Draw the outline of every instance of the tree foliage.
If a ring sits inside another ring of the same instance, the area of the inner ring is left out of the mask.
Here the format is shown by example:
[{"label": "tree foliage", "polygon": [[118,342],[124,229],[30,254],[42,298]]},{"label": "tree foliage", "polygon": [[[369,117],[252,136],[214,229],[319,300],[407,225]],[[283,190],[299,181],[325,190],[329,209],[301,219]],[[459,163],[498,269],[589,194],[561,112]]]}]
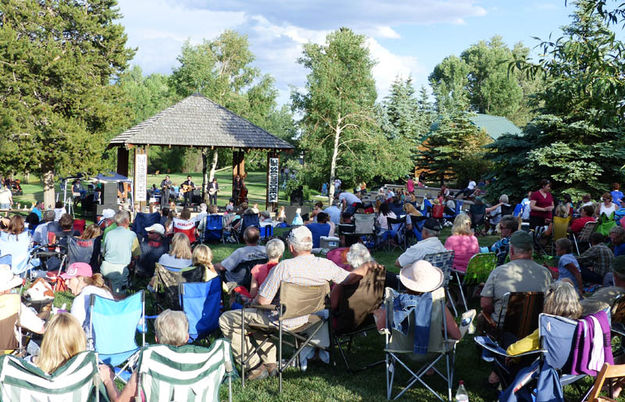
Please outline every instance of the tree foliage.
[{"label": "tree foliage", "polygon": [[531,96],[538,88],[540,84],[540,79],[529,77],[516,71],[510,71],[508,67],[513,60],[522,57],[527,57],[529,50],[520,43],[516,45],[511,49],[505,44],[500,36],[494,36],[488,41],[481,41],[469,47],[459,57],[449,56],[436,66],[429,78],[437,101],[437,105],[440,112],[472,111],[478,113],[488,114],[507,117],[520,126],[524,126],[531,117],[529,101]]},{"label": "tree foliage", "polygon": [[544,88],[535,95],[541,103],[538,110],[543,114],[529,123],[522,137],[503,137],[491,145],[492,151],[490,158],[496,162],[498,179],[495,185],[498,191],[518,194],[521,190],[505,176],[513,172],[521,174],[528,186],[536,185],[541,178],[553,178],[555,190],[575,194],[585,192],[600,193],[610,188],[608,183],[624,179],[621,169],[624,152],[623,131],[625,84],[622,79],[625,72],[625,65],[623,61],[623,43],[617,40],[597,8],[600,3],[585,0],[572,3],[576,6],[570,25],[563,28],[562,36],[553,41],[546,41],[541,44],[544,56],[536,65],[525,59],[518,59],[513,66],[528,75],[544,75]]},{"label": "tree foliage", "polygon": [[[305,162],[304,174],[309,183],[317,186],[326,181],[333,181],[337,174],[347,186],[363,180],[368,181],[375,177],[396,178],[406,169],[407,160],[396,160],[394,153],[401,144],[396,139],[387,139],[381,131],[376,117],[375,104],[377,95],[371,70],[374,65],[363,35],[357,35],[345,27],[327,35],[325,44],[307,44],[299,61],[309,72],[305,92],[294,92],[292,96],[294,109],[302,113],[300,124],[302,131],[301,146],[305,153]],[[333,186],[329,188],[332,197]]]},{"label": "tree foliage", "polygon": [[125,121],[125,114],[115,101],[119,95],[119,88],[110,83],[123,71],[134,52],[126,47],[126,36],[122,26],[115,22],[121,17],[114,0],[61,0],[53,2],[44,2],[33,0],[4,0],[0,13],[0,165],[14,171],[28,171],[45,174],[48,179],[45,190],[48,206],[51,201],[51,181],[55,173],[64,175],[84,171],[95,172],[102,166],[102,153],[106,142]]},{"label": "tree foliage", "polygon": [[434,126],[420,148],[418,166],[428,171],[442,182],[452,180],[456,180],[459,184],[467,182],[471,179],[475,180],[489,170],[489,163],[482,158],[485,152],[484,146],[492,141],[488,135],[471,122],[469,113],[461,112],[452,115],[444,114]]}]

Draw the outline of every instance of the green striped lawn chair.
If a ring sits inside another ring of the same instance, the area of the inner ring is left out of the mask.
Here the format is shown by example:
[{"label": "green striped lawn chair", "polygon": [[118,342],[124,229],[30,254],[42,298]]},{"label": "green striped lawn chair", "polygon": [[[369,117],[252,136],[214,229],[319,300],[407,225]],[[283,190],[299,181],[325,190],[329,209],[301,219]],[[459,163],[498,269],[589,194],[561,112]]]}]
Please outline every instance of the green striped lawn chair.
[{"label": "green striped lawn chair", "polygon": [[464,277],[463,285],[476,285],[486,281],[491,273],[495,268],[497,264],[496,253],[490,252],[488,253],[478,253],[470,258]]},{"label": "green striped lawn chair", "polygon": [[[106,393],[100,382],[97,361],[95,353],[90,351],[85,351],[76,355],[52,374],[47,374],[36,366],[12,355],[7,355],[0,357],[0,402],[9,401],[86,402],[91,401],[108,400]],[[101,388],[100,392],[96,391]]]},{"label": "green striped lawn chair", "polygon": [[168,345],[153,345],[145,347],[140,354],[138,366],[139,380],[138,392],[142,400],[147,402],[168,401],[218,401],[219,387],[226,374],[229,381],[229,400],[231,400],[231,379],[233,368],[230,343],[223,339],[218,339],[208,348],[191,345],[186,345],[175,347]]}]

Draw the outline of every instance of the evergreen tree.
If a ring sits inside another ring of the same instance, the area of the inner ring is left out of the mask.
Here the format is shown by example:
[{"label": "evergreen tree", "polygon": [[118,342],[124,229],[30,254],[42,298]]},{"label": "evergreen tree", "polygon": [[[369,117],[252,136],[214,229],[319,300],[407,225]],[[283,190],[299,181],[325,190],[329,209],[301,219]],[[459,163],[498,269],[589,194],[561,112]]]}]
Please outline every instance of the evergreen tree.
[{"label": "evergreen tree", "polygon": [[522,72],[545,75],[544,88],[537,93],[537,99],[541,102],[539,110],[544,114],[531,121],[522,137],[504,136],[490,146],[492,150],[490,158],[496,162],[498,179],[494,184],[496,192],[520,193],[519,187],[505,178],[511,171],[523,178],[529,188],[535,187],[541,178],[553,178],[553,189],[575,195],[587,192],[598,194],[609,189],[609,183],[623,180],[622,161],[625,156],[623,136],[625,84],[622,79],[625,72],[625,63],[620,56],[625,49],[622,42],[618,41],[601,16],[594,1],[578,1],[570,25],[563,28],[563,36],[554,41],[542,42],[543,52],[546,56],[535,65],[526,60],[518,60],[516,64]]},{"label": "evergreen tree", "polygon": [[0,12],[0,116],[0,165],[11,171],[28,171],[42,175],[44,180],[44,200],[47,207],[52,207],[54,200],[54,179],[56,174],[62,175],[98,171],[102,166],[102,153],[109,139],[124,125],[127,118],[122,108],[116,102],[120,94],[119,87],[111,84],[126,67],[134,52],[126,47],[126,36],[122,26],[116,22],[121,16],[114,0],[99,0],[85,1],[61,0],[50,2],[31,0],[3,0]]}]

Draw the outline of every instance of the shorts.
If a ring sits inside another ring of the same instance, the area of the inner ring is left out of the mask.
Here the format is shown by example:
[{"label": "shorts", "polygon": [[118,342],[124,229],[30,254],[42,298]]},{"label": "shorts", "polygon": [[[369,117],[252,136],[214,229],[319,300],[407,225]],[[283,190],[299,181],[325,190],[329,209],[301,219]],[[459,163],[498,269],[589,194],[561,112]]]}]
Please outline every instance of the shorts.
[{"label": "shorts", "polygon": [[117,294],[125,292],[128,286],[128,282],[129,272],[127,264],[113,264],[106,261],[102,261],[100,271],[103,276],[106,280],[110,282],[110,286],[113,293]]}]

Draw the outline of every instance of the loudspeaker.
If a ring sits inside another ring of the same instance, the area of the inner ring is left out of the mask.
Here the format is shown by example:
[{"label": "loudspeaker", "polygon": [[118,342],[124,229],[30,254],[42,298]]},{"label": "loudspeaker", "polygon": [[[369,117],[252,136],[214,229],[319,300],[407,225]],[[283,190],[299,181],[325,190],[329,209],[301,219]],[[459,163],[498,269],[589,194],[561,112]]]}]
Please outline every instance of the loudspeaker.
[{"label": "loudspeaker", "polygon": [[118,183],[115,182],[111,183],[103,183],[102,201],[101,199],[102,204],[115,205],[117,204]]}]

